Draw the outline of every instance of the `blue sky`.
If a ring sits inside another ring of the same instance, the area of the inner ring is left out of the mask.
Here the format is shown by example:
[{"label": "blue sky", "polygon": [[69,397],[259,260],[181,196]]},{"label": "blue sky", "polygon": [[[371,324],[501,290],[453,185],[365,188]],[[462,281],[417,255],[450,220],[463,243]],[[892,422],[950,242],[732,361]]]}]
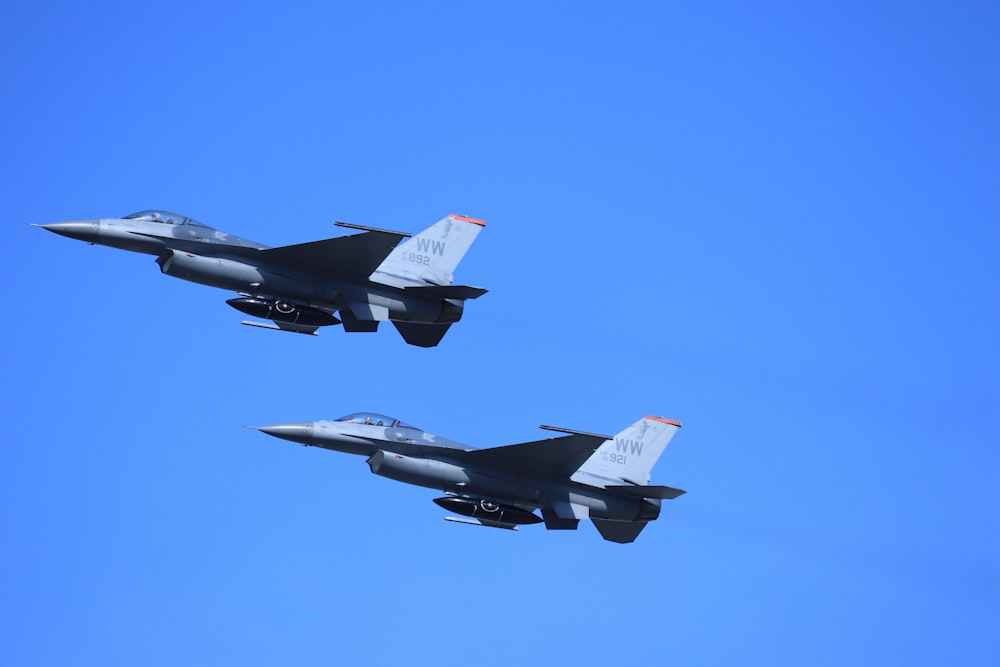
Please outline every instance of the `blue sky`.
[{"label": "blue sky", "polygon": [[[822,664],[997,664],[1000,660],[1000,538],[997,530],[1000,250],[999,9],[994,3],[677,3],[481,3],[89,4],[7,2],[0,6],[0,161],[9,252],[0,265],[6,296],[4,425],[0,486],[0,662],[13,665],[340,664]],[[435,350],[409,348],[389,329],[370,337],[331,329],[314,338],[242,328],[227,293],[162,276],[150,257],[76,243],[23,224],[121,215],[145,208],[173,209],[240,236],[277,246],[339,235],[332,219],[414,232],[452,212],[489,221],[457,273],[458,281],[490,288]],[[512,533],[447,524],[429,491],[372,476],[361,458],[292,446],[241,426],[336,417],[359,410],[380,411],[476,447],[534,440],[540,423],[611,433],[649,413],[685,423],[653,473],[653,482],[687,489],[632,546],[606,543],[589,524],[572,534],[531,527]]]}]

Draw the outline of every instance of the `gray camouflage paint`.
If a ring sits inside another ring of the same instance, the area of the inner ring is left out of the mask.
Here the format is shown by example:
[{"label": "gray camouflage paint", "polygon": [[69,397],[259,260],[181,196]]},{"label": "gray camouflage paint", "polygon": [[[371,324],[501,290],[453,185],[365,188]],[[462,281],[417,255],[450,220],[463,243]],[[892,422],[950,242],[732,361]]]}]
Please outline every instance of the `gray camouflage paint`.
[{"label": "gray camouflage paint", "polygon": [[436,346],[450,326],[461,319],[466,299],[480,296],[487,290],[453,285],[453,271],[486,223],[452,214],[407,241],[408,234],[368,228],[362,233],[308,243],[274,248],[208,227],[191,219],[168,211],[150,210],[123,217],[38,225],[57,234],[91,243],[156,256],[162,273],[197,283],[235,291],[241,295],[284,307],[263,309],[275,324],[243,323],[311,334],[319,327],[298,325],[294,316],[284,317],[281,313],[316,309],[332,315],[339,312],[349,331],[374,331],[381,321],[392,321],[408,343],[425,347]]},{"label": "gray camouflage paint", "polygon": [[[580,519],[590,518],[606,540],[623,543],[633,541],[646,524],[659,516],[661,500],[682,495],[682,490],[659,486],[647,486],[650,471],[681,423],[656,417],[644,417],[613,437],[567,431],[571,435],[504,447],[476,449],[374,413],[356,413],[334,421],[298,422],[255,428],[271,436],[316,447],[367,457],[371,472],[384,477],[445,492],[453,497],[472,500],[468,507],[490,505],[492,511],[511,510],[508,515],[538,521],[532,513],[541,509],[547,529],[576,529]],[[499,528],[515,528],[514,523],[490,520],[489,513],[479,510],[475,519],[450,519]]]}]

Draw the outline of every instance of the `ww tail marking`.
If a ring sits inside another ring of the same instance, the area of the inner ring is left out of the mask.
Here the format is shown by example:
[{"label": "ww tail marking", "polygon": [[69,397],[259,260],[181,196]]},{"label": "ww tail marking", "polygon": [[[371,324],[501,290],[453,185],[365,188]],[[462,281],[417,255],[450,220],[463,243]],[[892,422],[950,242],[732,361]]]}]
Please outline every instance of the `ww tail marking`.
[{"label": "ww tail marking", "polygon": [[443,241],[421,238],[416,238],[418,252],[419,251],[434,254],[439,256],[443,256],[445,245]]},{"label": "ww tail marking", "polygon": [[643,443],[639,441],[616,438],[615,441],[616,451],[628,453],[630,450],[632,454],[641,455],[643,450]]}]

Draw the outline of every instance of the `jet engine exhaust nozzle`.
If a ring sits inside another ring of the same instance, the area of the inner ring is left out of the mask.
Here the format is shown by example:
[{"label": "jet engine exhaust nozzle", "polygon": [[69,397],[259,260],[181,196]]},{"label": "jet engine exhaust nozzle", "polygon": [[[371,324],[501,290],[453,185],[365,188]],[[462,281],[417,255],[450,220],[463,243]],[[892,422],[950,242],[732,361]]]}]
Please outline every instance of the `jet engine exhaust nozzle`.
[{"label": "jet engine exhaust nozzle", "polygon": [[440,323],[455,323],[461,321],[464,310],[463,302],[452,299],[448,299],[443,301],[441,314],[438,321]]}]

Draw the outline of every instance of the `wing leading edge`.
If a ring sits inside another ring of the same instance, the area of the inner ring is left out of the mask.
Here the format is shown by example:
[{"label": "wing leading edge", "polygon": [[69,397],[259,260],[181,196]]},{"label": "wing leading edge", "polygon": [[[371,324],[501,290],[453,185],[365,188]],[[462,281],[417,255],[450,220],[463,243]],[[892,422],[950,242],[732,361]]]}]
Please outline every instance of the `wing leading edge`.
[{"label": "wing leading edge", "polygon": [[344,276],[367,279],[372,273],[407,235],[388,231],[369,231],[360,234],[356,234],[300,244],[277,247],[259,251],[262,259],[269,263],[288,267],[300,271],[305,271],[323,277],[333,277]]},{"label": "wing leading edge", "polygon": [[602,436],[583,434],[573,434],[567,436],[466,452],[470,462],[490,466],[516,471],[539,472],[556,476],[569,476],[581,466],[606,439]]}]

